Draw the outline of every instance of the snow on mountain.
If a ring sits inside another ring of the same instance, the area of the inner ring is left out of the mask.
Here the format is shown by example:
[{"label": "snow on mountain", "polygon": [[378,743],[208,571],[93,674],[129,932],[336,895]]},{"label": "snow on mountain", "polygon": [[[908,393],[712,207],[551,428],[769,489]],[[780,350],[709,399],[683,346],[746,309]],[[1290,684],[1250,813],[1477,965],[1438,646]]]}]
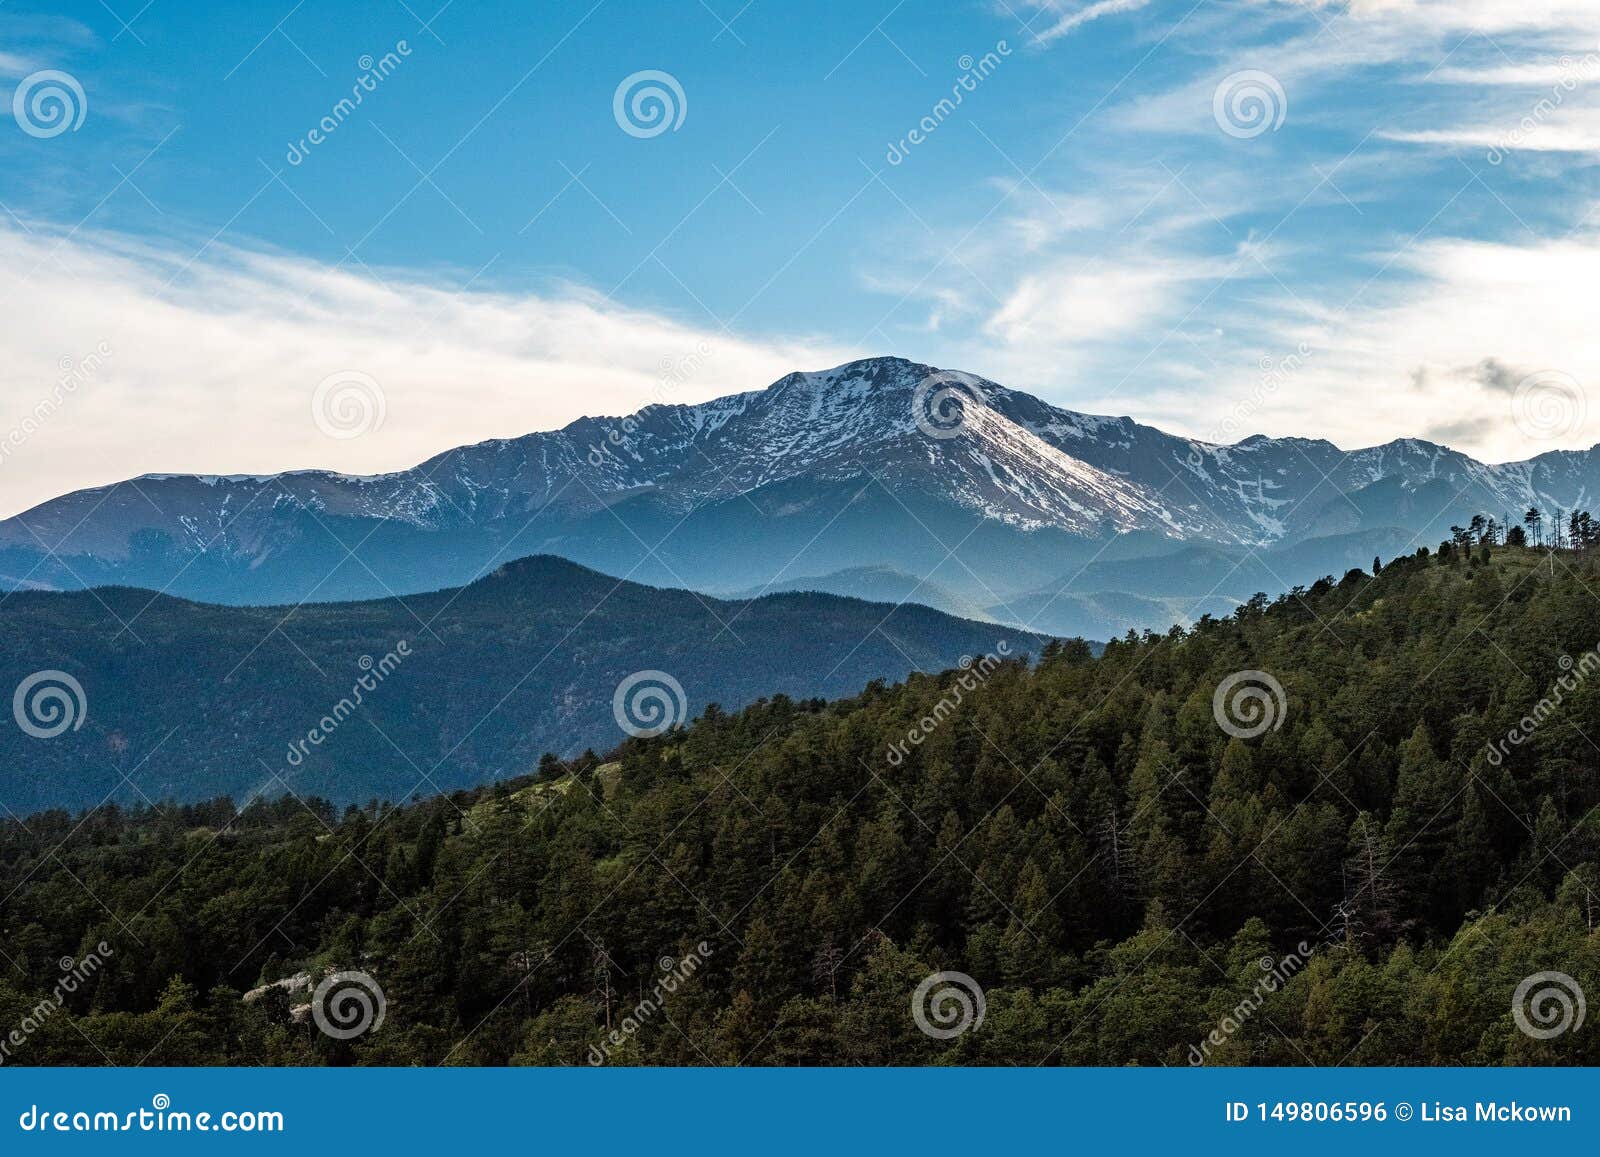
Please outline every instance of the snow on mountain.
[{"label": "snow on mountain", "polygon": [[[463,544],[561,551],[568,537],[627,536],[633,529],[612,514],[644,504],[671,525],[738,500],[783,492],[782,513],[836,487],[877,486],[907,511],[937,508],[1017,534],[1098,541],[1139,533],[1151,539],[1253,547],[1393,526],[1428,534],[1439,519],[1586,503],[1600,495],[1600,460],[1594,452],[1552,452],[1526,462],[1489,466],[1442,446],[1410,438],[1346,453],[1326,440],[1254,436],[1227,446],[1182,438],[1122,417],[1077,414],[977,377],[887,357],[786,376],[768,387],[695,405],[652,405],[628,417],[584,417],[559,430],[453,448],[411,469],[367,478],[325,471],[296,471],[272,476],[159,474],[69,494],[0,523],[0,568],[12,584],[84,585],[110,580],[162,587],[194,569],[192,593],[208,596],[219,575],[292,571],[385,552],[408,560],[391,577],[370,566],[374,589],[402,590],[466,579],[446,554]],[[929,434],[929,379],[961,395],[953,436]],[[907,565],[887,543],[880,559],[853,554],[838,565]]]}]

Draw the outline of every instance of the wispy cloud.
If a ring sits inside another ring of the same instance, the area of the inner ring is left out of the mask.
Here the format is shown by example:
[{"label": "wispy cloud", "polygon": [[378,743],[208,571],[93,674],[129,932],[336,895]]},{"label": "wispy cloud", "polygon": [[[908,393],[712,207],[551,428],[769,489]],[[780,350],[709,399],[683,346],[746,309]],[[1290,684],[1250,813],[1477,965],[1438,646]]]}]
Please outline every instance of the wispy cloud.
[{"label": "wispy cloud", "polygon": [[1397,142],[1465,149],[1482,150],[1489,155],[1514,151],[1579,153],[1600,153],[1600,125],[1588,111],[1581,114],[1540,122],[1529,119],[1497,125],[1484,125],[1437,130],[1384,132],[1383,138]]},{"label": "wispy cloud", "polygon": [[1079,5],[1064,4],[1059,0],[1045,0],[1033,6],[1039,10],[1059,14],[1055,22],[1035,36],[1035,42],[1042,45],[1051,43],[1069,35],[1083,26],[1104,17],[1136,11],[1147,7],[1151,0],[1095,0],[1091,3]]},{"label": "wispy cloud", "polygon": [[1523,87],[1536,89],[1560,87],[1566,89],[1600,79],[1600,52],[1592,52],[1582,57],[1565,56],[1544,61],[1444,67],[1429,71],[1424,78],[1433,83],[1476,86],[1489,85]]},{"label": "wispy cloud", "polygon": [[[943,357],[1091,412],[1117,412],[1204,437],[1222,413],[1248,400],[1252,426],[1263,433],[1326,436],[1347,447],[1433,433],[1492,460],[1523,458],[1552,447],[1526,438],[1507,409],[1518,380],[1545,369],[1600,386],[1582,285],[1600,262],[1583,168],[1600,149],[1600,9],[1590,0],[1240,0],[1160,25],[1165,49],[1121,81],[1113,99],[1062,119],[1070,137],[1027,182],[1011,186],[990,227],[946,256],[946,232],[936,226],[927,254],[913,256],[898,281],[935,305]],[[1240,141],[1219,126],[1213,98],[1225,78],[1247,69],[1270,74],[1287,96],[1283,130]],[[1118,3],[1052,4],[1047,39],[1124,9]],[[918,259],[944,261],[918,289]],[[1564,445],[1596,441],[1600,428],[1572,431]],[[1276,368],[1292,353],[1296,369],[1282,381]]]},{"label": "wispy cloud", "polygon": [[1149,332],[1153,322],[1172,315],[1184,299],[1189,288],[1228,277],[1230,263],[1219,260],[1178,260],[1169,255],[1158,259],[1086,262],[1067,261],[1057,268],[1024,276],[984,325],[984,333],[1013,345],[1029,345],[1041,353],[1114,341],[1136,332]]},{"label": "wispy cloud", "polygon": [[35,60],[12,52],[0,51],[0,78],[12,79],[26,76],[37,70],[40,66]]}]

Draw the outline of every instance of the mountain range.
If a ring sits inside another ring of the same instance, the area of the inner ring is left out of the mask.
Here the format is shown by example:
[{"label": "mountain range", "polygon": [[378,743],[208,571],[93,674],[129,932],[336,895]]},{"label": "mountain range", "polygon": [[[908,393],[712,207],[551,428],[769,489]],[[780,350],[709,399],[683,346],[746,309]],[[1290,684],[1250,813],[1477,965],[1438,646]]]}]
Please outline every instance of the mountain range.
[{"label": "mountain range", "polygon": [[0,523],[0,585],[65,590],[115,583],[228,605],[369,599],[467,584],[517,557],[548,553],[633,581],[727,595],[796,588],[924,602],[958,614],[1095,639],[1225,611],[1258,590],[1272,593],[1433,541],[1474,513],[1515,516],[1528,506],[1574,508],[1600,494],[1600,452],[1551,451],[1524,462],[1489,465],[1437,444],[1410,438],[1348,452],[1323,439],[1250,437],[1228,446],[1172,435],[1129,418],[1079,414],[972,375],[884,356],[783,378],[766,388],[694,405],[654,404],[626,418],[581,418],[562,429],[451,449],[411,469],[367,478],[314,470],[263,476],[154,475],[62,496]]},{"label": "mountain range", "polygon": [[589,747],[605,752],[628,738],[700,717],[713,702],[732,711],[763,698],[821,699],[855,695],[870,681],[945,670],[988,654],[1038,654],[1046,639],[1022,631],[960,620],[919,605],[889,606],[816,593],[775,594],[740,604],[619,581],[558,558],[540,556],[509,563],[466,587],[407,598],[287,607],[234,607],[202,604],[124,587],[66,593],[18,592],[0,603],[0,686],[18,689],[18,725],[0,726],[0,805],[17,816],[42,809],[230,797],[313,795],[340,803],[415,798],[530,773],[546,750],[570,757]]}]

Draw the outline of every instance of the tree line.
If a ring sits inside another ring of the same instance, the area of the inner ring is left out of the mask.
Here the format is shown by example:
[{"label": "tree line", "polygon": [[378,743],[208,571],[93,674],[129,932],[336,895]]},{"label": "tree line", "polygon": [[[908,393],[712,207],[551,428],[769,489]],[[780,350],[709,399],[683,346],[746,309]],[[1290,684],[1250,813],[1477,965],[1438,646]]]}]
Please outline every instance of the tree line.
[{"label": "tree line", "polygon": [[1466,527],[1452,524],[1446,545],[1457,551],[1469,550],[1475,546],[1539,546],[1557,550],[1587,551],[1600,543],[1600,526],[1587,510],[1564,511],[1557,505],[1548,517],[1536,506],[1530,506],[1517,523],[1509,516],[1497,521],[1492,515],[1474,514]]}]

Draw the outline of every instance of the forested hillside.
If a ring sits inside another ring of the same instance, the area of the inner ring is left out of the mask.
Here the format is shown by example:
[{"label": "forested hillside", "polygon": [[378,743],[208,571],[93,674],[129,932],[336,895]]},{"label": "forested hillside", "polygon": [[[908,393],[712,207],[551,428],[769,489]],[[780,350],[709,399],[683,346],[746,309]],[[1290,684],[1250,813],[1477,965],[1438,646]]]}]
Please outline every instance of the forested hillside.
[{"label": "forested hillside", "polygon": [[13,813],[171,799],[191,803],[227,795],[242,804],[254,793],[319,795],[340,804],[411,798],[493,782],[529,769],[545,749],[569,756],[623,737],[614,698],[620,683],[639,672],[667,674],[681,687],[682,701],[669,704],[675,722],[697,714],[709,703],[735,708],[772,694],[830,697],[854,693],[871,678],[898,678],[912,669],[937,670],[1006,642],[1017,651],[1039,644],[1040,636],[1011,628],[968,622],[911,603],[893,607],[819,593],[786,593],[732,603],[616,579],[549,555],[511,562],[467,587],[367,602],[271,607],[217,607],[126,588],[64,593],[25,592],[0,600],[0,686],[15,687],[33,671],[60,669],[80,682],[88,709],[73,720],[82,726],[41,742],[21,728],[0,727],[0,802]]},{"label": "forested hillside", "polygon": [[[547,758],[537,776],[402,807],[339,811],[315,801],[207,805],[6,820],[0,850],[0,1025],[18,1024],[57,987],[62,965],[106,946],[102,964],[27,1035],[9,1063],[707,1064],[1185,1064],[1600,1063],[1595,1024],[1541,1036],[1519,1029],[1513,999],[1524,978],[1557,971],[1600,993],[1600,785],[1599,556],[1482,544],[1407,557],[1171,634],[1115,641],[1096,659],[1081,642],[887,686],[838,702],[771,700],[571,765]],[[327,970],[366,972],[382,993],[383,1020],[351,1040],[317,1031],[303,1007]],[[960,970],[982,989],[982,1021],[945,1040],[920,1028],[911,1008],[918,985],[935,970]],[[1252,704],[1213,700],[1242,671],[1270,691]]]}]

